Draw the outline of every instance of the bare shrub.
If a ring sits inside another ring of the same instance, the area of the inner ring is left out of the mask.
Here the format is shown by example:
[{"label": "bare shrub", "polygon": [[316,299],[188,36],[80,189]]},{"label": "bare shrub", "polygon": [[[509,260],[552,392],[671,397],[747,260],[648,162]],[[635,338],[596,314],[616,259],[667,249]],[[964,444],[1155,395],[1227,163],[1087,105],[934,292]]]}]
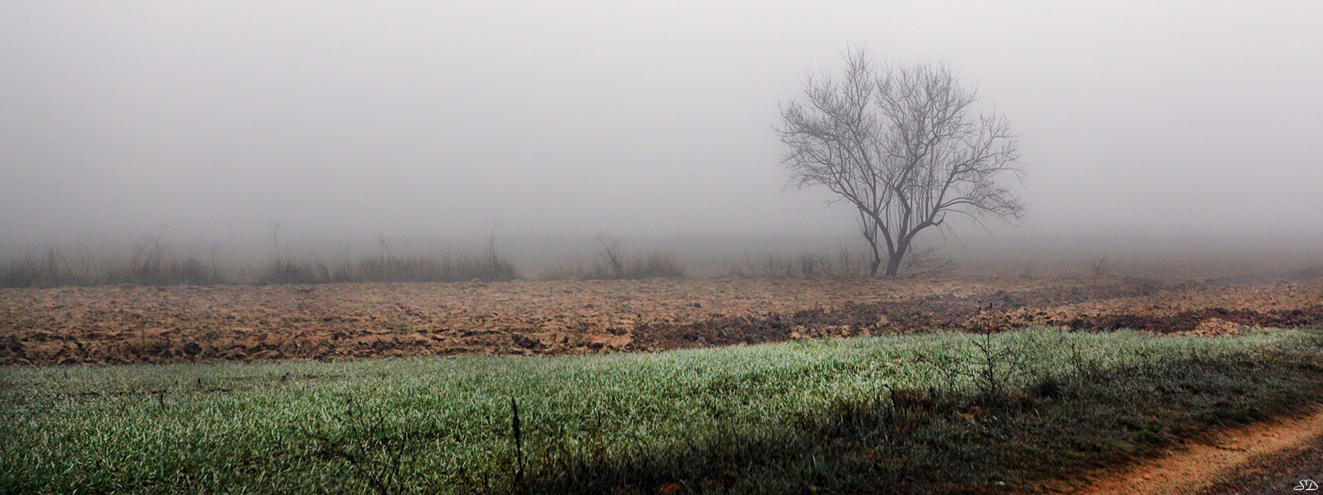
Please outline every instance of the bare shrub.
[{"label": "bare shrub", "polygon": [[51,247],[45,252],[39,255],[33,252],[29,252],[21,258],[7,262],[0,270],[0,286],[7,287],[45,287],[63,285],[79,285],[87,282],[75,274],[70,265],[58,249]]},{"label": "bare shrub", "polygon": [[1108,275],[1110,271],[1109,256],[1105,254],[1097,257],[1090,253],[1090,259],[1088,267],[1091,275],[1095,278],[1102,278]]},{"label": "bare shrub", "polygon": [[579,270],[567,273],[564,269],[552,275],[559,278],[593,279],[600,280],[625,279],[675,278],[684,278],[684,268],[676,261],[676,257],[672,254],[659,251],[654,251],[640,258],[629,258],[625,256],[621,247],[621,241],[607,232],[602,232],[595,236],[600,248],[590,271]]},{"label": "bare shrub", "polygon": [[825,256],[818,253],[803,253],[798,256],[800,271],[800,275],[805,278],[825,278],[834,277],[835,275],[830,264]]},{"label": "bare shrub", "polygon": [[616,279],[625,278],[625,270],[623,256],[620,251],[620,240],[605,232],[600,232],[596,238],[602,249],[598,253],[599,260],[594,266],[594,272],[595,278],[607,279],[612,278]]},{"label": "bare shrub", "polygon": [[916,277],[935,276],[948,274],[956,270],[959,265],[952,260],[939,255],[936,247],[929,247],[921,250],[912,251],[903,264],[902,272],[909,277]]},{"label": "bare shrub", "polygon": [[112,283],[151,285],[207,285],[225,282],[225,277],[219,270],[216,263],[206,264],[191,256],[182,260],[169,255],[167,247],[162,240],[167,232],[163,231],[156,235],[143,238],[135,246],[127,263],[108,272],[103,282]]},{"label": "bare shrub", "polygon": [[205,263],[191,256],[183,259],[171,255],[160,235],[139,240],[127,260],[116,260],[113,256],[96,257],[77,246],[72,259],[57,247],[50,247],[40,254],[29,252],[20,258],[11,260],[0,266],[0,287],[48,287],[73,285],[122,284],[155,285],[205,285],[229,282],[217,262]]},{"label": "bare shrub", "polygon": [[790,278],[795,276],[795,266],[789,257],[778,253],[770,253],[765,256],[765,276],[776,278]]},{"label": "bare shrub", "polygon": [[494,240],[489,239],[488,246],[480,256],[443,254],[439,255],[396,256],[383,253],[378,256],[368,256],[360,258],[356,261],[344,260],[333,266],[321,261],[309,260],[282,259],[273,260],[257,279],[262,283],[278,284],[360,283],[437,282],[449,282],[479,280],[487,282],[519,279],[519,273],[513,264],[498,253]]},{"label": "bare shrub", "polygon": [[867,263],[866,256],[863,252],[839,246],[834,253],[830,250],[800,252],[796,254],[789,254],[777,252],[766,253],[761,258],[761,263],[755,263],[752,257],[746,250],[743,263],[734,262],[727,264],[726,275],[731,276],[777,278],[804,278],[808,279],[849,277],[867,275]]},{"label": "bare shrub", "polygon": [[327,283],[335,281],[332,276],[330,268],[325,263],[318,261],[302,261],[290,259],[281,260],[277,259],[272,261],[260,275],[258,281],[267,284],[306,284]]},{"label": "bare shrub", "polygon": [[658,278],[681,278],[685,275],[683,267],[677,263],[674,255],[661,252],[653,252],[640,259],[632,260],[626,272],[625,278],[635,279]]}]

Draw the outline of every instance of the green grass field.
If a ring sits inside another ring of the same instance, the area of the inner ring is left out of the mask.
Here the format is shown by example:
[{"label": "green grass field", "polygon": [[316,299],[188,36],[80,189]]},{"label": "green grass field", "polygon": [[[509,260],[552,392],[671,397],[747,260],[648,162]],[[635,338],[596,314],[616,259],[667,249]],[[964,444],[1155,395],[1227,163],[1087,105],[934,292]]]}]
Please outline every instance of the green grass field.
[{"label": "green grass field", "polygon": [[[1310,393],[1323,388],[1323,333],[1319,329],[1260,331],[1234,337],[1164,337],[1130,332],[1080,333],[1038,329],[994,335],[936,334],[792,342],[783,344],[605,356],[418,358],[329,363],[303,362],[150,366],[0,367],[0,491],[15,493],[223,493],[365,492],[800,493],[1027,492],[1043,479],[1076,477],[1091,468],[1157,454],[1163,447],[1222,426],[1296,412],[1321,400]],[[519,429],[516,439],[512,401],[518,404]]]}]

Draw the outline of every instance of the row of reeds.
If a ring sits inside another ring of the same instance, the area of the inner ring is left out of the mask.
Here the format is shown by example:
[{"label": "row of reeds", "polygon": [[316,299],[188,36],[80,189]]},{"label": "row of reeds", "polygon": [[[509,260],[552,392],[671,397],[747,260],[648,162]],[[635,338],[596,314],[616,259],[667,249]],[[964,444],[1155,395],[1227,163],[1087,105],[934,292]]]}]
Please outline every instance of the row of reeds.
[{"label": "row of reeds", "polygon": [[362,257],[355,261],[345,260],[332,264],[315,260],[276,259],[258,276],[261,283],[287,284],[394,282],[448,282],[478,280],[486,282],[512,280],[521,277],[513,263],[498,253],[494,242],[490,242],[487,248],[481,256],[457,255],[424,255],[404,256],[386,255]]},{"label": "row of reeds", "polygon": [[[498,252],[495,241],[491,238],[481,253],[389,254],[384,247],[378,255],[348,256],[330,260],[314,256],[276,255],[264,265],[243,267],[221,263],[213,250],[205,257],[178,255],[157,236],[137,242],[126,256],[91,252],[78,245],[69,250],[53,247],[16,256],[0,256],[0,287],[42,287],[120,284],[155,285],[286,284],[490,281],[514,280],[522,276],[511,260]],[[768,253],[756,259],[746,252],[742,261],[725,264],[725,276],[785,278],[848,278],[868,275],[868,253],[841,247],[834,252]],[[625,253],[620,240],[605,233],[598,236],[599,249],[590,265],[562,266],[539,277],[544,279],[623,280],[685,277],[685,268],[672,253],[661,251]],[[939,258],[930,266],[918,267],[929,259],[915,255],[916,266],[906,266],[906,273],[947,272],[954,264]]]},{"label": "row of reeds", "polygon": [[177,285],[181,284],[202,285],[225,283],[229,281],[214,259],[210,262],[204,262],[193,257],[179,258],[167,256],[160,245],[140,244],[128,259],[117,262],[90,256],[78,249],[78,256],[68,256],[55,247],[40,253],[30,252],[0,265],[0,287],[44,287],[78,285],[135,284],[142,285]]},{"label": "row of reeds", "polygon": [[621,241],[608,233],[598,233],[597,240],[600,247],[591,267],[586,269],[581,265],[570,268],[563,266],[545,276],[549,279],[609,280],[633,280],[657,278],[684,278],[684,267],[678,263],[674,255],[666,252],[656,251],[641,256],[631,256],[624,253],[621,247]]},{"label": "row of reeds", "polygon": [[498,253],[495,243],[491,241],[481,255],[452,254],[399,256],[385,254],[330,262],[310,258],[278,257],[259,269],[224,269],[214,254],[208,262],[192,256],[174,256],[157,237],[137,243],[127,257],[97,256],[78,247],[69,254],[58,248],[50,248],[40,252],[30,251],[0,264],[0,287],[42,287],[128,284],[143,285],[284,284],[352,283],[365,282],[448,282],[473,280],[500,281],[520,278],[520,274],[512,262]]}]

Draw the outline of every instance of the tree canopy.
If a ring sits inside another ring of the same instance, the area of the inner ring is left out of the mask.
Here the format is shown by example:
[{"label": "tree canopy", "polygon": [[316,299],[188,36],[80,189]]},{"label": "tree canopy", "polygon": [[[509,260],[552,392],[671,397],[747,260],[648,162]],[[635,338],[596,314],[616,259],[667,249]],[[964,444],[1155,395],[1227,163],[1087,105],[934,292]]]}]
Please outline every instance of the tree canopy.
[{"label": "tree canopy", "polygon": [[978,221],[995,218],[1008,221],[1021,218],[1025,208],[1019,197],[1000,181],[1003,176],[1023,178],[1017,139],[1003,115],[974,113],[977,91],[960,83],[947,65],[879,65],[866,50],[856,49],[845,53],[846,68],[841,75],[808,75],[801,98],[781,104],[781,124],[775,130],[787,149],[781,163],[789,172],[792,187],[824,186],[857,209],[860,230],[871,249],[870,275],[875,275],[885,259],[885,276],[896,276],[906,256],[912,254],[915,237],[929,227],[945,228],[948,214],[965,215]]}]

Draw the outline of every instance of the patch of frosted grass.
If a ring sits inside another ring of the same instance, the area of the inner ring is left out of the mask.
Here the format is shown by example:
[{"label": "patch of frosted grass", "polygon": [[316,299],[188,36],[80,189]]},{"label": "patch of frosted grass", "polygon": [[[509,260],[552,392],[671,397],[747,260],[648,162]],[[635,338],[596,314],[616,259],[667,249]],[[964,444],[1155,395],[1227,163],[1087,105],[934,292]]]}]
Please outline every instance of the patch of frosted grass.
[{"label": "patch of frosted grass", "polygon": [[518,398],[530,443],[583,450],[597,437],[610,455],[625,455],[632,450],[667,449],[733,429],[752,435],[773,435],[792,415],[824,410],[836,401],[882,398],[888,388],[950,388],[971,391],[980,362],[979,342],[1001,353],[1008,386],[1023,386],[1040,376],[1078,372],[1081,365],[1103,370],[1167,358],[1228,356],[1301,339],[1300,331],[1256,331],[1233,337],[1161,336],[1137,332],[1075,333],[1054,329],[1035,329],[986,337],[954,333],[859,338],[603,356],[418,358],[329,363],[301,362],[255,364],[157,365],[0,368],[1,455],[12,471],[0,475],[8,478],[23,473],[52,480],[49,488],[157,486],[184,469],[233,482],[256,483],[252,469],[279,479],[259,489],[315,490],[334,479],[340,466],[317,459],[318,437],[381,431],[407,431],[425,424],[446,434],[422,444],[413,465],[420,473],[497,472],[509,454],[508,425],[509,399]]}]

